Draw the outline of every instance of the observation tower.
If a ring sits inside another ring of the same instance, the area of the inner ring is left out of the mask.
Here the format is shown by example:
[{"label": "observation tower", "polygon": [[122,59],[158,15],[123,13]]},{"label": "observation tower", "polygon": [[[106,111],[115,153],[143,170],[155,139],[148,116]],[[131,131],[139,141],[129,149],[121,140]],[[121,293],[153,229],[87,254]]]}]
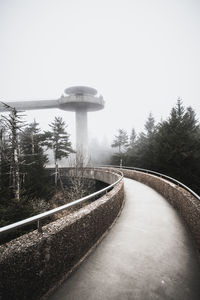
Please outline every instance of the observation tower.
[{"label": "observation tower", "polygon": [[[97,111],[103,109],[105,104],[103,97],[97,93],[97,90],[93,88],[84,86],[76,86],[65,89],[64,94],[59,99],[51,100],[24,101],[4,102],[9,106],[18,110],[26,110],[49,109],[58,108],[67,111],[71,111],[75,112],[76,116],[76,147],[77,157],[81,160],[87,162],[88,158],[88,137],[87,116],[87,112]],[[1,103],[0,104],[0,111],[10,110]]]}]

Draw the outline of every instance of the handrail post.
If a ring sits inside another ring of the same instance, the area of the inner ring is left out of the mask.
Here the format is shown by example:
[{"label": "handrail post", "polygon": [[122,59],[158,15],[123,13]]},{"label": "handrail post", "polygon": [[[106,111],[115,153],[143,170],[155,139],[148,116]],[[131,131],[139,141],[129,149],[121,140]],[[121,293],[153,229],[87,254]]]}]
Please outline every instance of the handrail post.
[{"label": "handrail post", "polygon": [[120,169],[122,169],[122,158],[120,158]]},{"label": "handrail post", "polygon": [[37,220],[37,229],[39,233],[43,233],[42,226],[40,220]]}]

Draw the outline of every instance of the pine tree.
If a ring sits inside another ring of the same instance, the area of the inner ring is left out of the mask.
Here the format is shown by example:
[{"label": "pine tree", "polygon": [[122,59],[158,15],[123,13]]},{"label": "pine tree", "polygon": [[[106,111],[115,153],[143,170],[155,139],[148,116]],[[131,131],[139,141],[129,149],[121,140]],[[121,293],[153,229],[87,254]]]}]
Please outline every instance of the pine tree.
[{"label": "pine tree", "polygon": [[137,140],[135,142],[134,147],[130,148],[127,154],[128,156],[127,160],[128,164],[133,166],[142,168],[151,169],[154,167],[155,151],[155,138],[156,130],[155,121],[153,115],[150,113],[146,122],[144,126],[145,128],[145,132],[143,132],[139,133]]},{"label": "pine tree", "polygon": [[136,133],[134,128],[133,127],[131,132],[130,139],[130,143],[129,141],[130,147],[133,147],[135,144],[137,135],[136,137]]},{"label": "pine tree", "polygon": [[185,109],[182,103],[181,99],[178,99],[175,107],[172,108],[170,116],[168,120],[161,123],[159,127],[157,137],[156,135],[157,149],[156,163],[155,165],[156,169],[173,177],[179,180],[188,185],[194,189],[198,192],[200,191],[199,185],[200,169],[200,129],[198,121],[196,118],[195,113],[191,107]]},{"label": "pine tree", "polygon": [[57,186],[58,178],[58,161],[62,159],[62,158],[66,158],[68,157],[70,153],[74,153],[71,143],[69,139],[69,135],[66,130],[67,127],[65,123],[62,119],[61,117],[55,117],[54,121],[50,124],[48,125],[51,127],[51,131],[46,131],[45,133],[45,137],[46,141],[44,143],[47,147],[53,150],[54,157],[55,171],[55,186]]},{"label": "pine tree", "polygon": [[36,197],[37,198],[47,198],[49,194],[48,189],[51,187],[48,185],[47,174],[45,168],[47,161],[48,163],[47,155],[45,154],[42,146],[44,142],[44,135],[40,133],[40,129],[38,126],[39,124],[35,121],[28,125],[20,135],[20,141],[21,155],[24,161],[22,169],[23,177],[23,187],[25,194],[32,198]]},{"label": "pine tree", "polygon": [[145,127],[146,132],[146,136],[148,137],[152,135],[155,131],[155,120],[152,114],[153,113],[150,113],[144,127]]},{"label": "pine tree", "polygon": [[127,149],[128,145],[128,135],[126,131],[122,129],[119,129],[118,131],[118,135],[115,135],[115,138],[111,146],[115,148],[118,148],[118,152],[121,153],[125,150]]},{"label": "pine tree", "polygon": [[119,129],[118,131],[118,135],[115,135],[115,138],[111,146],[111,147],[116,148],[118,148],[118,153],[115,153],[115,154],[112,159],[112,161],[114,164],[118,164],[122,165],[122,161],[124,165],[125,164],[126,156],[126,154],[125,154],[129,144],[129,139],[128,135],[126,131],[122,129]]}]

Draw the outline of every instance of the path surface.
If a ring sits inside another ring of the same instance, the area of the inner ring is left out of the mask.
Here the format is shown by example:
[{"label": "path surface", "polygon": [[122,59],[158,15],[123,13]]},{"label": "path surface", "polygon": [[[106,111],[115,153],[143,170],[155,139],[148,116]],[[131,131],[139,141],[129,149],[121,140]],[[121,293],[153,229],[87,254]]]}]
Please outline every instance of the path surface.
[{"label": "path surface", "polygon": [[65,299],[70,300],[124,300],[128,299],[139,300],[159,299],[176,300],[200,300],[200,269],[191,238],[179,216],[163,197],[150,188],[138,182],[129,179],[125,179],[125,194],[126,203],[121,215],[114,227],[96,249],[85,261],[49,298],[53,300],[61,300]]}]

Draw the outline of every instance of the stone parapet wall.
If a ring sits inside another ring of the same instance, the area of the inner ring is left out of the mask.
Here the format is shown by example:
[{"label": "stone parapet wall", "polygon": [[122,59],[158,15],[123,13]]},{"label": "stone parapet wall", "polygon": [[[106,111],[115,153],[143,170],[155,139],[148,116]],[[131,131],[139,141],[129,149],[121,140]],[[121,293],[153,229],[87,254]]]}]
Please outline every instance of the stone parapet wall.
[{"label": "stone parapet wall", "polygon": [[189,192],[173,183],[166,180],[157,176],[137,171],[123,169],[124,176],[138,181],[143,183],[149,186],[157,191],[167,199],[174,207],[178,211],[185,221],[188,227],[192,234],[197,246],[200,258],[200,201],[193,196]]},{"label": "stone parapet wall", "polygon": [[[103,182],[109,184],[116,182],[119,177],[119,174],[117,174],[116,170],[114,170],[103,168],[77,168],[70,167],[66,168],[59,168],[60,175],[64,177],[73,177],[71,176],[87,178],[92,179]],[[48,167],[49,172],[55,172],[55,169],[49,168]]]},{"label": "stone parapet wall", "polygon": [[73,269],[80,264],[83,259],[100,240],[105,233],[114,222],[121,210],[124,196],[123,181],[121,181],[109,192],[97,200],[87,205],[75,212],[43,227],[43,234],[36,231],[26,234],[1,246],[0,247],[0,299],[4,300],[15,299],[38,299],[70,274]]}]

